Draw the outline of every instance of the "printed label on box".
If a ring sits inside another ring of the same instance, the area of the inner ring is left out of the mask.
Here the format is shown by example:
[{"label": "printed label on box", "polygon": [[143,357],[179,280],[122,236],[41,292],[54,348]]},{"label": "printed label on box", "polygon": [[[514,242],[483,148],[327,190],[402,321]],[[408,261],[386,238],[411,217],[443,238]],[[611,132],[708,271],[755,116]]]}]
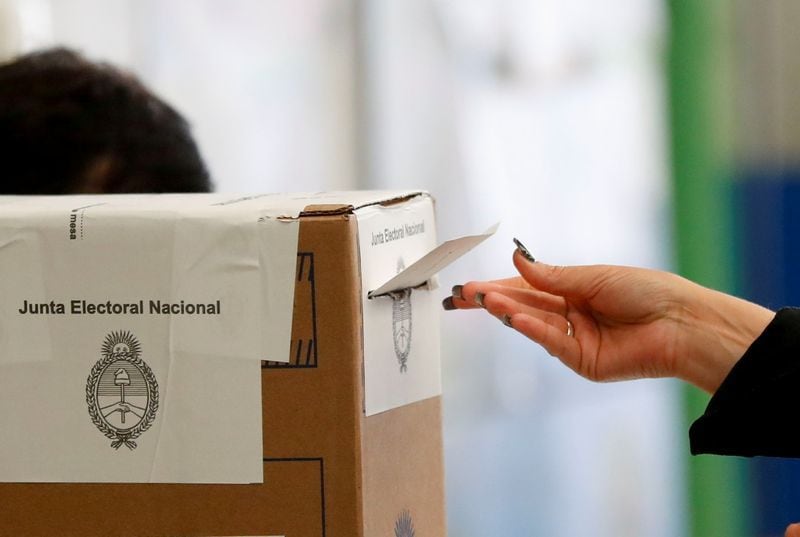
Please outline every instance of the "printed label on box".
[{"label": "printed label on box", "polygon": [[365,411],[368,416],[441,394],[441,379],[438,301],[431,290],[425,287],[403,289],[380,297],[368,298],[368,291],[377,288],[437,247],[433,202],[425,195],[403,203],[387,206],[370,206],[357,211],[361,262],[365,375]]},{"label": "printed label on box", "polygon": [[[274,359],[288,360],[298,223],[258,220],[253,212],[213,207],[193,197],[194,207],[178,198],[143,197],[95,198],[93,203],[63,207],[77,198],[41,198],[34,204],[4,202],[0,223],[0,408],[0,481],[59,482],[263,483],[260,362],[268,345],[278,350]],[[270,341],[263,339],[271,315],[281,332]],[[278,280],[264,281],[264,263],[269,263]]]}]

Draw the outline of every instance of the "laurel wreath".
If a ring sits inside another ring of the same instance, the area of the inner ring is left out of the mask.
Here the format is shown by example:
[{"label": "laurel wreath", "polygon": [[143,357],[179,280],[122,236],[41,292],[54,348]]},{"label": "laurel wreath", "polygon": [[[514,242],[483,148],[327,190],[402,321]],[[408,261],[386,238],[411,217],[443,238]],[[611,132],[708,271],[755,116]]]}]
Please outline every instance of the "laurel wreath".
[{"label": "laurel wreath", "polygon": [[89,414],[95,426],[108,438],[114,440],[110,446],[118,450],[123,444],[131,450],[136,448],[137,444],[133,441],[151,426],[155,418],[158,407],[159,397],[157,380],[149,367],[142,359],[134,355],[123,358],[137,367],[147,381],[149,401],[147,410],[141,421],[133,428],[121,434],[106,423],[99,413],[95,393],[95,387],[106,367],[115,361],[120,359],[119,355],[110,354],[97,362],[94,366],[87,380],[86,393],[86,399]]},{"label": "laurel wreath", "polygon": [[395,523],[395,537],[415,537],[416,534],[411,515],[408,510],[403,510]]}]

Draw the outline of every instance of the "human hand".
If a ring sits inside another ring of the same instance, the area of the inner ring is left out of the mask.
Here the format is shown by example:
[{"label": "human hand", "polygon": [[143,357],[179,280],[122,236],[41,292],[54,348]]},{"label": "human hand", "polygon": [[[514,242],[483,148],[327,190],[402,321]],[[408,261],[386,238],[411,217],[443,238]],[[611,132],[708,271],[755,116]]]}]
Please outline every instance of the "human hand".
[{"label": "human hand", "polygon": [[795,523],[788,526],[785,533],[785,537],[800,537],[800,523]]},{"label": "human hand", "polygon": [[505,323],[538,343],[576,372],[591,380],[602,381],[649,377],[677,376],[713,393],[739,358],[772,319],[774,313],[762,307],[703,287],[670,273],[638,268],[600,265],[592,266],[558,267],[532,261],[526,250],[517,249],[512,260],[521,277],[485,282],[471,282],[454,288],[454,295],[445,299],[445,309],[465,309],[482,307]]}]

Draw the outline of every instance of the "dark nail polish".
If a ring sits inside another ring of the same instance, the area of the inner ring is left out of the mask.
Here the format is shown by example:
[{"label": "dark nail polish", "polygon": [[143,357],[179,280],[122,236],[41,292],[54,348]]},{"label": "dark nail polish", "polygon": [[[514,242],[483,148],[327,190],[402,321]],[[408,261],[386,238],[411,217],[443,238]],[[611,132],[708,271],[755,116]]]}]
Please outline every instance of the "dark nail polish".
[{"label": "dark nail polish", "polygon": [[464,300],[463,293],[463,285],[456,285],[452,287],[452,296],[458,298],[462,300]]},{"label": "dark nail polish", "polygon": [[480,292],[476,292],[475,295],[474,299],[475,303],[481,307],[484,307],[484,300],[485,294]]},{"label": "dark nail polish", "polygon": [[442,306],[444,310],[448,311],[457,309],[453,301],[453,298],[454,297],[450,296],[445,298],[442,302]]},{"label": "dark nail polish", "polygon": [[508,326],[513,328],[512,324],[511,317],[510,315],[506,314],[501,319],[504,325]]},{"label": "dark nail polish", "polygon": [[513,237],[513,241],[519,251],[523,256],[527,260],[532,263],[536,262],[535,258],[531,254],[527,248],[517,239]]}]

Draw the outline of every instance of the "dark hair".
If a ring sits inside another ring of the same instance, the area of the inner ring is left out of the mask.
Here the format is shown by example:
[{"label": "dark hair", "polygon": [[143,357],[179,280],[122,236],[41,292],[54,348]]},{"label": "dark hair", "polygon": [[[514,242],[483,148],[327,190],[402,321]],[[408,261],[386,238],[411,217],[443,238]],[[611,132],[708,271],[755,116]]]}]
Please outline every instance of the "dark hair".
[{"label": "dark hair", "polygon": [[0,194],[55,194],[99,192],[119,193],[208,192],[211,188],[210,179],[186,121],[177,111],[151,93],[133,76],[104,63],[89,62],[76,52],[60,47],[30,54],[0,66]]}]

